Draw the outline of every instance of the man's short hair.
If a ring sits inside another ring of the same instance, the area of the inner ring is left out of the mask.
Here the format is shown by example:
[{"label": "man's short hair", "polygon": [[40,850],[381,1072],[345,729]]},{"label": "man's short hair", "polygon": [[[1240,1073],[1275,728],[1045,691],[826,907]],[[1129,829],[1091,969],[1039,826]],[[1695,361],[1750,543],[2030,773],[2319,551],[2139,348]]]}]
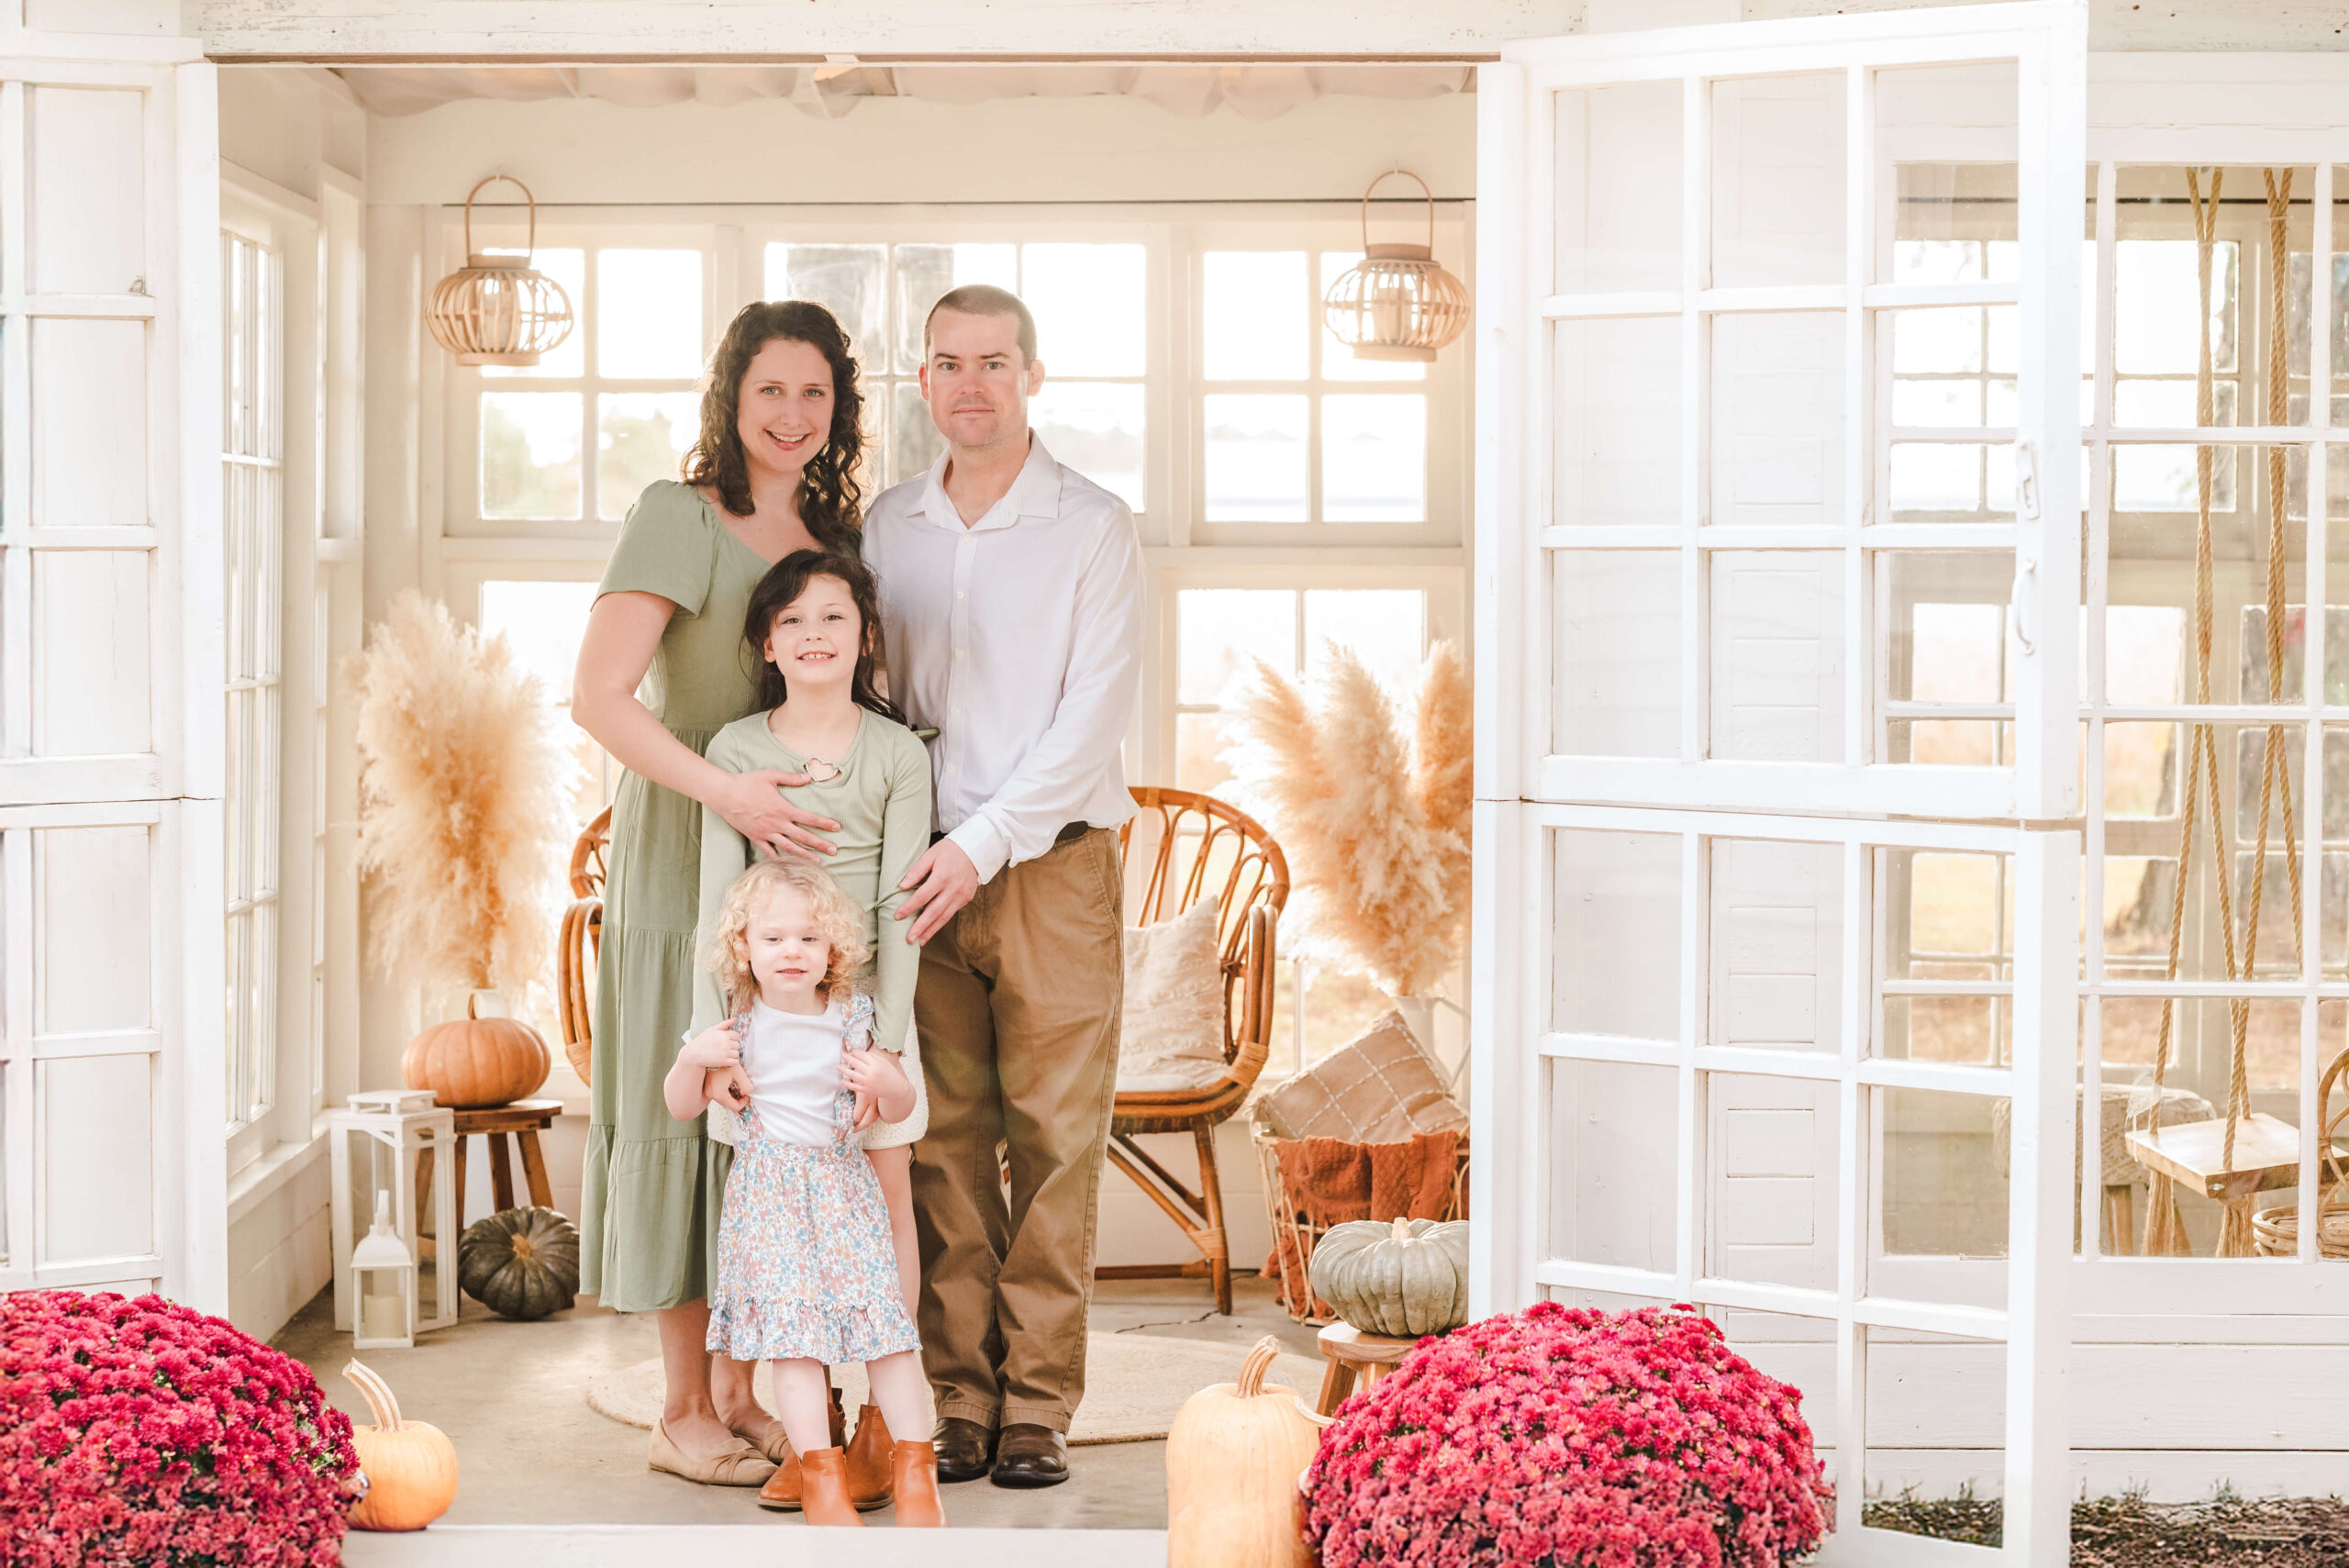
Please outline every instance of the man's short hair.
[{"label": "man's short hair", "polygon": [[925,360],[930,356],[931,339],[930,324],[941,310],[984,317],[1012,317],[1017,322],[1017,342],[1025,362],[1033,363],[1038,356],[1038,332],[1031,311],[1016,294],[991,284],[974,284],[957,286],[938,298],[924,322],[923,343]]}]

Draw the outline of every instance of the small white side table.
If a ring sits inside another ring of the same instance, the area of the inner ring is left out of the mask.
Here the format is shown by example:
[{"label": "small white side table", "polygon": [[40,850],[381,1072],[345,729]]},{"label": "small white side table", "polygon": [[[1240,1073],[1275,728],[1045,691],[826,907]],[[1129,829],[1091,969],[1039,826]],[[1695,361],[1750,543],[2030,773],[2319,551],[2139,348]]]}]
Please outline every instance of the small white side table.
[{"label": "small white side table", "polygon": [[[355,1242],[352,1146],[359,1140],[375,1174],[388,1155],[395,1229],[420,1270],[423,1260],[417,1207],[424,1196],[417,1183],[419,1158],[455,1149],[454,1111],[434,1107],[430,1091],[392,1090],[352,1094],[349,1107],[330,1113],[329,1130],[335,1328],[347,1331],[354,1327],[357,1298],[350,1266]],[[451,1327],[459,1319],[459,1293],[453,1244],[434,1262],[431,1315],[426,1318],[419,1283],[417,1332]],[[435,1160],[425,1170],[438,1237],[455,1236],[454,1160]],[[370,1190],[385,1184],[371,1178]],[[373,1214],[372,1195],[363,1212]]]}]

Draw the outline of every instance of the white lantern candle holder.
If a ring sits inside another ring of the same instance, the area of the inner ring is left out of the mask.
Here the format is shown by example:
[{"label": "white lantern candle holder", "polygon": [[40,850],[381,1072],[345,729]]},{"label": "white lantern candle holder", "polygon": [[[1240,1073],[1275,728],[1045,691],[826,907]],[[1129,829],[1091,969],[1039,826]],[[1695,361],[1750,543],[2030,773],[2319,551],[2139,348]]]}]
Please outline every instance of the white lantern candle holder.
[{"label": "white lantern candle holder", "polygon": [[417,1272],[414,1257],[392,1229],[390,1191],[377,1190],[374,1220],[369,1235],[354,1247],[349,1268],[352,1294],[357,1303],[353,1344],[358,1350],[412,1346],[417,1328]]},{"label": "white lantern candle holder", "polygon": [[[353,1273],[356,1213],[373,1213],[379,1198],[387,1208],[390,1234],[404,1250],[409,1267],[412,1333],[452,1327],[458,1320],[455,1162],[456,1140],[452,1110],[435,1107],[430,1091],[394,1090],[353,1094],[348,1107],[332,1112],[329,1121],[331,1216],[334,1259],[335,1327],[351,1332],[359,1327],[359,1287]],[[431,1244],[434,1263],[429,1314],[425,1313],[419,1273],[427,1252],[418,1207],[429,1203],[434,1218]]]}]

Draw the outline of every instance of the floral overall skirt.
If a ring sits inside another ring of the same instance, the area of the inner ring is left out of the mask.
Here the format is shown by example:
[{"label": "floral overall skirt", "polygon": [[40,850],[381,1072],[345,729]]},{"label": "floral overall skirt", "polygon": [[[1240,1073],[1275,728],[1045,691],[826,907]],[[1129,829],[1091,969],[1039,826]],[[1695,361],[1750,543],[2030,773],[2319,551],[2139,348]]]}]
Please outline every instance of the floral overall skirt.
[{"label": "floral overall skirt", "polygon": [[[785,1143],[765,1137],[753,1106],[739,1114],[742,1134],[726,1183],[707,1348],[740,1361],[806,1358],[828,1364],[864,1362],[918,1347],[918,1338],[901,1296],[889,1218],[876,1174],[852,1129],[853,1095],[843,1086],[833,1099],[833,1140],[824,1146]],[[848,1029],[870,1023],[872,1003],[861,995],[850,1004]]]}]

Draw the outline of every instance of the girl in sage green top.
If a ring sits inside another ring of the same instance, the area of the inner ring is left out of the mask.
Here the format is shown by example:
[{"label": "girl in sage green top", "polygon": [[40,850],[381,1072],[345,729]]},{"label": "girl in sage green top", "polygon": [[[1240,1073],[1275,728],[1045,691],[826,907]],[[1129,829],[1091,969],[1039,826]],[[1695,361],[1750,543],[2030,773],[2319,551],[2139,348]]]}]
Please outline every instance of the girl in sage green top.
[{"label": "girl in sage green top", "polygon": [[[823,865],[863,914],[873,963],[874,1044],[901,1054],[917,1098],[905,1120],[863,1127],[863,1139],[886,1199],[907,1311],[918,1305],[918,1266],[910,1184],[910,1146],[926,1129],[928,1109],[911,1018],[920,951],[889,917],[907,895],[899,884],[930,840],[931,784],[929,754],[879,690],[880,637],[877,588],[871,572],[855,558],[802,550],[785,559],[761,579],[747,606],[742,634],[759,668],[758,711],[722,728],[706,755],[720,768],[806,775],[809,783],[784,790],[786,797],[839,825],[827,835],[837,850]],[[751,846],[717,811],[705,808],[700,829],[698,948],[704,955],[692,1034],[722,1021],[728,1011],[707,952],[726,894],[753,860]],[[729,1147],[738,1142],[737,1124],[725,1098],[711,1093],[709,1136]]]}]

